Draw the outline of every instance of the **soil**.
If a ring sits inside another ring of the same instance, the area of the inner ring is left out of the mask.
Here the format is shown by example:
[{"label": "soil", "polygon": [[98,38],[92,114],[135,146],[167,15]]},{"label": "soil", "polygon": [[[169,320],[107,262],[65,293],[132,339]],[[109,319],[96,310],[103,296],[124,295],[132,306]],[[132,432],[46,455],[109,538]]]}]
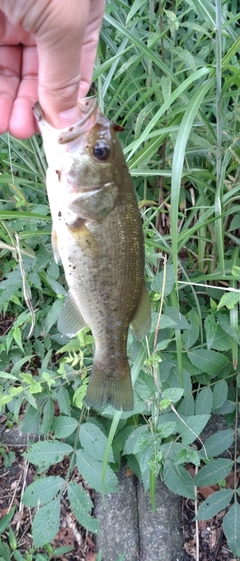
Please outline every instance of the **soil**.
[{"label": "soil", "polygon": [[[195,513],[195,504],[193,500],[186,500],[184,499],[182,503],[183,536],[184,542],[184,549],[187,555],[186,557],[186,561],[236,561],[229,549],[222,528],[222,524],[223,518],[227,511],[227,508],[214,517],[209,520],[198,520],[198,544],[196,538],[196,522],[194,521]],[[198,499],[198,508],[203,499]]]},{"label": "soil", "polygon": [[[188,561],[236,561],[228,546],[222,527],[223,519],[229,508],[227,507],[212,518],[208,520],[200,520],[196,523],[194,519],[197,511],[202,502],[220,489],[218,484],[198,488],[197,500],[196,503],[192,500],[188,499],[183,499],[182,506],[183,535],[184,543],[184,549],[187,554]],[[234,473],[232,470],[226,478],[226,488],[233,489],[235,484],[234,477]],[[195,468],[190,464],[187,469],[192,477],[195,475]],[[239,472],[236,475],[236,484],[238,487],[239,481]]]}]

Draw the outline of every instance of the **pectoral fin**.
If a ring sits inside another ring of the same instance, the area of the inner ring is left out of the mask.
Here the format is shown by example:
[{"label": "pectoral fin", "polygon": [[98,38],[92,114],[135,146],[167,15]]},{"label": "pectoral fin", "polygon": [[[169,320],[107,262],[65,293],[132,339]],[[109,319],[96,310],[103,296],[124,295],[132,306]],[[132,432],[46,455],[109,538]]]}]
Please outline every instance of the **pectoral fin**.
[{"label": "pectoral fin", "polygon": [[73,296],[71,292],[69,291],[67,298],[62,308],[58,322],[58,327],[59,331],[71,339],[73,337],[87,325],[79,309],[78,308]]},{"label": "pectoral fin", "polygon": [[58,248],[57,235],[56,229],[53,226],[52,229],[51,240],[53,252],[54,258],[56,263],[59,263],[61,259],[60,256]]},{"label": "pectoral fin", "polygon": [[79,221],[79,227],[77,227],[77,222],[75,226],[70,228],[73,236],[74,236],[77,246],[80,247],[81,251],[84,256],[93,258],[99,256],[100,252],[100,247],[98,243],[90,231],[86,226],[82,220],[81,224]]},{"label": "pectoral fin", "polygon": [[151,323],[151,308],[149,299],[147,291],[144,283],[143,283],[141,296],[138,308],[133,319],[131,323],[133,330],[137,340],[142,340],[146,336],[149,331]]}]

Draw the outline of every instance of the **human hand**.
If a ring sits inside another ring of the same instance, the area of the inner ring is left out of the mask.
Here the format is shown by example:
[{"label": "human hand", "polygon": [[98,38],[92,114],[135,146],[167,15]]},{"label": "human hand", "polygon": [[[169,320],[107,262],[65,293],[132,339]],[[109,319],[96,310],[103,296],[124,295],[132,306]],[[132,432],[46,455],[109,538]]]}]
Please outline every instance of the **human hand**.
[{"label": "human hand", "polygon": [[61,128],[72,124],[80,118],[76,108],[77,98],[86,96],[90,87],[98,40],[106,0],[0,0],[0,134],[8,130],[15,137],[25,139],[33,135],[38,129],[33,115],[32,108],[35,102],[39,101],[47,119],[53,126]]}]

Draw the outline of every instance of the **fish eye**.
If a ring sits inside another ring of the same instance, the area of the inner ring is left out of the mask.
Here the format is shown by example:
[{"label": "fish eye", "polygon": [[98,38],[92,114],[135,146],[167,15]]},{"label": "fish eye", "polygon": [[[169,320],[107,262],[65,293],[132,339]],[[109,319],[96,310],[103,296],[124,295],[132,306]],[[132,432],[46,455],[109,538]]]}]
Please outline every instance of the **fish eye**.
[{"label": "fish eye", "polygon": [[92,152],[94,157],[101,161],[105,161],[109,158],[110,152],[110,148],[109,146],[106,142],[102,141],[98,141],[93,147]]}]

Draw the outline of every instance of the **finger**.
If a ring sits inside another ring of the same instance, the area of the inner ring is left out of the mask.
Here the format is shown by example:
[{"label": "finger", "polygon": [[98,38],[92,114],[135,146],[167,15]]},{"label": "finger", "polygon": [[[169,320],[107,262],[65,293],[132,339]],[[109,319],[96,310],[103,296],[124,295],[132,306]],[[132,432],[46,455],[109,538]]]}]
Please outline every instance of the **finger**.
[{"label": "finger", "polygon": [[32,109],[34,104],[38,98],[38,61],[37,48],[33,46],[31,47],[23,47],[22,52],[22,73],[21,80],[12,109],[9,125],[9,130],[11,134],[18,138],[26,139],[33,135],[36,131],[36,124]]},{"label": "finger", "polygon": [[[34,36],[18,26],[17,27],[10,22],[10,18],[8,19],[4,13],[0,9],[0,36],[2,45],[6,45],[13,46],[22,44],[25,45],[35,45]],[[1,5],[1,0],[0,1],[0,7]],[[11,15],[11,9],[10,12]]]},{"label": "finger", "polygon": [[105,5],[105,0],[91,0],[90,6],[89,19],[86,31],[84,36],[81,54],[81,64],[80,68],[81,78],[79,93],[79,97],[85,97],[89,90],[91,84],[94,65],[95,61],[100,29],[104,13]]},{"label": "finger", "polygon": [[[80,81],[80,55],[83,38],[87,24],[88,19],[89,1],[79,2],[79,0],[72,1],[71,10],[67,7],[66,0],[52,1],[51,9],[51,13],[47,22],[47,27],[42,26],[36,35],[36,39],[38,47],[39,61],[39,101],[47,118],[53,126],[58,127],[59,123],[58,114],[76,107]],[[74,122],[78,117],[77,110],[72,110],[72,117]],[[64,126],[62,122],[60,126]]]},{"label": "finger", "polygon": [[8,130],[9,122],[13,104],[19,85],[21,68],[21,46],[4,46],[0,45],[0,135]]}]

